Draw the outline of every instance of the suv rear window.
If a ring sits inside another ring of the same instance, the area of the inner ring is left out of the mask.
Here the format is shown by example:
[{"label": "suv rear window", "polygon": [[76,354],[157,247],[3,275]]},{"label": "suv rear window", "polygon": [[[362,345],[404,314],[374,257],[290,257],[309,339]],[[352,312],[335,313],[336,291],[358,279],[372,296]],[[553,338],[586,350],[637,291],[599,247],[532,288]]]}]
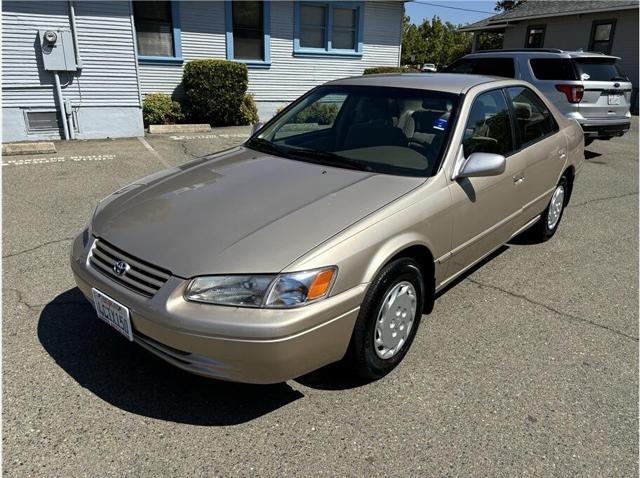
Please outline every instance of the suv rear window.
[{"label": "suv rear window", "polygon": [[577,80],[577,76],[572,63],[571,59],[554,58],[556,59],[531,59],[530,64],[535,77],[540,80]]},{"label": "suv rear window", "polygon": [[464,58],[456,61],[443,70],[446,72],[451,73],[474,74],[501,76],[511,78],[515,78],[515,70],[513,58],[502,58],[494,57],[492,58]]},{"label": "suv rear window", "polygon": [[627,77],[621,72],[615,61],[611,59],[589,58],[574,59],[577,70],[580,75],[586,74],[589,78],[583,77],[582,79],[586,81],[628,81]]}]

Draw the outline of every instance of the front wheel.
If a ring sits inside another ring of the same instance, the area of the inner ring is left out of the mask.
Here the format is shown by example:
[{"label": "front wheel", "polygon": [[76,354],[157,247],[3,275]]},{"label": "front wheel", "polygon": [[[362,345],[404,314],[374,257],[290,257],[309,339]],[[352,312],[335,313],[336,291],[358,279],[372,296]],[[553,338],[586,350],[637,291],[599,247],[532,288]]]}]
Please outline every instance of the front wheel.
[{"label": "front wheel", "polygon": [[567,177],[563,174],[553,193],[550,202],[538,221],[530,230],[531,235],[539,242],[543,242],[549,240],[555,233],[561,220],[564,209],[568,201],[568,182]]},{"label": "front wheel", "polygon": [[347,363],[358,376],[366,380],[375,380],[381,378],[395,368],[405,356],[416,334],[422,314],[424,287],[424,280],[416,262],[408,258],[400,258],[386,265],[371,284],[363,302],[355,325],[349,351],[346,358]]}]

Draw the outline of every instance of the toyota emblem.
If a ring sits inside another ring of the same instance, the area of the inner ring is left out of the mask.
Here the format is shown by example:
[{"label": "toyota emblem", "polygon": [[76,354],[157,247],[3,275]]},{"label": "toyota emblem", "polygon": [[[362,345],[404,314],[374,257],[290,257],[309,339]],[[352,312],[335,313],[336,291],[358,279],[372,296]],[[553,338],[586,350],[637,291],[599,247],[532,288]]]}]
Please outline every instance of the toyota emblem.
[{"label": "toyota emblem", "polygon": [[113,266],[113,271],[114,271],[116,275],[121,276],[127,272],[130,268],[129,264],[123,261],[117,261]]}]

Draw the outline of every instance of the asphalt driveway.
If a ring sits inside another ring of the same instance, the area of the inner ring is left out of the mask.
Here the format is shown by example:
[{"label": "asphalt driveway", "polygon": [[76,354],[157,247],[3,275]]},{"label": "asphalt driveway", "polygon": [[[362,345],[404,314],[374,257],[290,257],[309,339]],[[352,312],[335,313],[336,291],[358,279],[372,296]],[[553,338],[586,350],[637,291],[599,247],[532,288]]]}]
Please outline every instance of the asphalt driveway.
[{"label": "asphalt driveway", "polygon": [[231,128],[204,134],[154,136],[144,139],[59,143],[55,156],[3,157],[3,467],[5,476],[212,476],[216,475],[309,476],[638,476],[638,118],[634,116],[633,131],[624,138],[594,143],[556,237],[543,245],[510,244],[440,295],[433,313],[425,317],[412,348],[402,365],[384,379],[367,386],[352,382],[333,366],[293,381],[271,386],[249,386],[207,380],[178,371],[134,346],[96,319],[93,309],[75,288],[67,260],[71,239],[84,226],[98,199],[148,173],[239,143],[248,133],[247,128]]}]

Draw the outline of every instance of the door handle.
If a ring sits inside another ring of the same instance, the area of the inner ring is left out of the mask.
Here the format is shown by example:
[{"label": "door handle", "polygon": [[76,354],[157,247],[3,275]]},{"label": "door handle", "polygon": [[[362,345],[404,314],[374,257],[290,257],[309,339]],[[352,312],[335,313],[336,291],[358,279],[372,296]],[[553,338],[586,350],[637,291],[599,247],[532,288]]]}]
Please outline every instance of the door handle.
[{"label": "door handle", "polygon": [[515,184],[519,184],[523,182],[525,178],[524,175],[525,174],[516,174],[518,175],[514,175],[513,178]]},{"label": "door handle", "polygon": [[560,149],[558,152],[560,160],[561,159],[565,159],[566,157],[566,149]]}]

